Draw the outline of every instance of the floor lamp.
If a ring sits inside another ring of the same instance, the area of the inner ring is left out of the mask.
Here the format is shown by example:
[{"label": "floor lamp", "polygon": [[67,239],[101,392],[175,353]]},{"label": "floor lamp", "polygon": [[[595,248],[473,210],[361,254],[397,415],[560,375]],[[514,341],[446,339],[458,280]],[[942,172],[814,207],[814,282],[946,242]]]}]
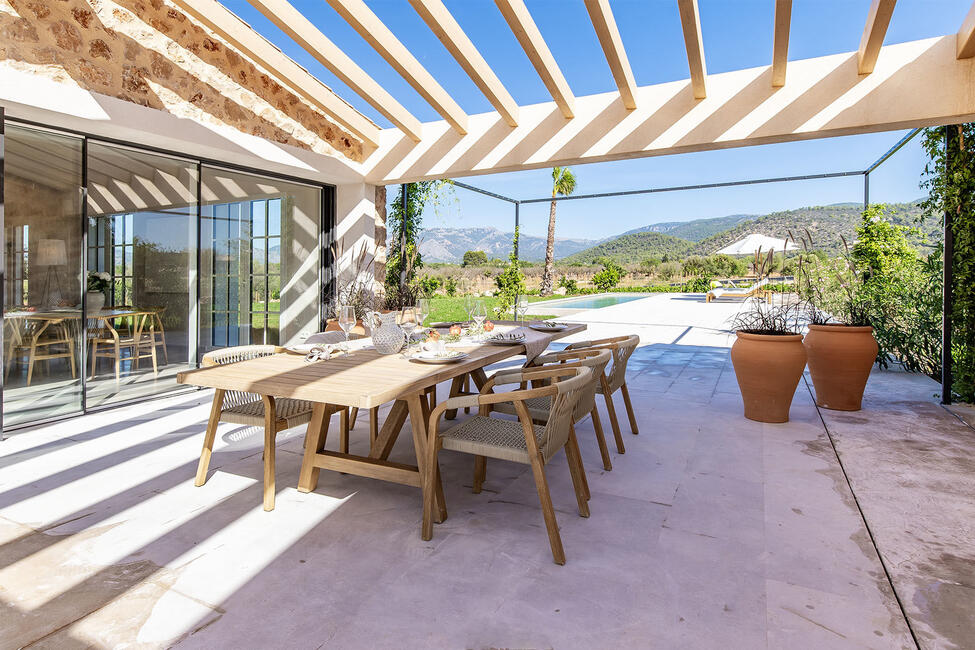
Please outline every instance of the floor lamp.
[{"label": "floor lamp", "polygon": [[63,299],[59,275],[55,267],[63,266],[67,264],[65,243],[63,240],[49,239],[40,239],[38,246],[37,265],[47,267],[47,271],[42,292],[42,300],[44,305],[52,305],[56,304],[50,299],[50,288],[52,275],[56,284],[58,301]]}]

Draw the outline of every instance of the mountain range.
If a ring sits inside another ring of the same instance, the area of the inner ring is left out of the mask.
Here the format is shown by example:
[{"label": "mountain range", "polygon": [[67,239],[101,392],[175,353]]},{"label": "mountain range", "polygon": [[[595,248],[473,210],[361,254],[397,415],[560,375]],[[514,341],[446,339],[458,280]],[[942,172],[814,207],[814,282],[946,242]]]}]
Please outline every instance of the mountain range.
[{"label": "mountain range", "polygon": [[[821,206],[813,206],[764,214],[738,214],[680,222],[672,221],[652,223],[614,236],[596,240],[564,238],[555,238],[555,258],[567,264],[591,264],[601,257],[610,257],[623,264],[638,263],[647,258],[666,256],[677,259],[689,255],[708,255],[754,232],[780,238],[811,236],[813,247],[834,255],[842,251],[843,241],[852,242],[861,216],[862,204],[850,202]],[[506,258],[510,251],[513,235],[490,227],[478,228],[433,228],[424,230],[420,248],[424,261],[459,263],[467,250],[483,250],[492,258]],[[919,200],[907,203],[888,204],[889,215],[893,223],[917,228],[920,232],[912,237],[914,244],[922,248],[940,239],[938,218],[928,217],[923,220]],[[543,237],[522,235],[519,248],[520,258],[531,261],[544,260],[546,242]]]},{"label": "mountain range", "polygon": [[[425,262],[436,262],[459,263],[467,250],[480,250],[485,252],[489,258],[497,258],[506,259],[510,253],[514,232],[504,232],[492,227],[473,227],[471,228],[434,228],[424,229],[421,235],[420,252]],[[519,243],[519,258],[530,261],[541,261],[545,259],[546,238],[522,234]],[[556,259],[564,257],[593,246],[598,240],[563,238],[556,237],[554,250]]]}]

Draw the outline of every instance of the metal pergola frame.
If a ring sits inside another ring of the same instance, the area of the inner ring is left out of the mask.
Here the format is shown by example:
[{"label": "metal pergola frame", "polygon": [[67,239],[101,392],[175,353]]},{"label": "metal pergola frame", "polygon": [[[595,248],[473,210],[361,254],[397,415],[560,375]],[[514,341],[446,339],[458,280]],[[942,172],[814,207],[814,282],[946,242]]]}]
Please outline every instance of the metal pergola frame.
[{"label": "metal pergola frame", "polygon": [[[603,198],[752,185],[857,176],[863,176],[863,201],[864,209],[870,205],[869,188],[870,174],[878,168],[920,133],[923,129],[915,128],[910,131],[865,169],[817,174],[740,180],[714,183],[675,186],[564,196],[518,199],[506,196],[455,180],[451,181],[455,186],[514,205],[514,226],[517,233],[520,225],[520,206],[524,204]],[[943,303],[942,362],[942,404],[951,404],[952,363],[950,346],[952,293],[951,289],[952,273],[952,239],[950,215],[946,214],[944,232],[944,280]],[[405,234],[407,184],[402,184],[403,218],[401,230]],[[946,140],[946,147],[950,155],[952,147],[957,148],[959,143],[948,136]],[[519,261],[517,243],[514,250],[515,262]],[[405,274],[401,274],[401,283],[405,281]]]}]

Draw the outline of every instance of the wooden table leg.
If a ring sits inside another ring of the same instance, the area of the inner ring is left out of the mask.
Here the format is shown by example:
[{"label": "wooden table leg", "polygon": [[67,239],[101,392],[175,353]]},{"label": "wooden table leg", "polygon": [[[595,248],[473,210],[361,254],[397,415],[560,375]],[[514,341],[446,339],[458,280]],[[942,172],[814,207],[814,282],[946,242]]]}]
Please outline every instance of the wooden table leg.
[{"label": "wooden table leg", "polygon": [[386,460],[391,452],[393,446],[405,421],[408,414],[408,406],[406,401],[402,400],[397,400],[393,405],[382,428],[379,433],[375,443],[371,446],[370,457]]},{"label": "wooden table leg", "polygon": [[262,397],[264,405],[264,427],[265,431],[264,456],[263,501],[264,511],[270,511],[275,508],[275,459],[276,419],[275,398],[264,394]]},{"label": "wooden table leg", "polygon": [[327,404],[315,403],[313,409],[312,418],[308,425],[304,445],[304,453],[300,473],[298,487],[299,492],[307,493],[316,490],[320,469],[314,465],[315,455],[324,449],[331,415]]},{"label": "wooden table leg", "polygon": [[225,390],[217,389],[215,391],[210,414],[195,482],[195,486],[203,486],[207,479],[207,474],[212,452],[216,431],[219,421],[225,394]]},{"label": "wooden table leg", "polygon": [[[425,395],[421,393],[408,398],[410,421],[418,467],[421,477],[426,476],[425,471],[427,460],[427,438],[428,434],[427,425],[430,413]],[[434,480],[435,500],[438,511],[437,523],[441,523],[447,518],[447,514],[438,467],[434,471]]]},{"label": "wooden table leg", "polygon": [[[461,375],[452,379],[451,385],[449,393],[449,397],[455,397],[461,394],[466,375]],[[452,420],[456,418],[457,413],[457,409],[447,409],[444,416],[448,420]]]}]

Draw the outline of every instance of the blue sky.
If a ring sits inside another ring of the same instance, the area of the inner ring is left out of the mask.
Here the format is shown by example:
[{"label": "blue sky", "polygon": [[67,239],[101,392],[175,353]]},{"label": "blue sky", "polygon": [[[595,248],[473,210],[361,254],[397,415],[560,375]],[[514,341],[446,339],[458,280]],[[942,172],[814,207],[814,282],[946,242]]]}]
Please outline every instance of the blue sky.
[{"label": "blue sky", "polygon": [[[577,166],[578,193],[771,176],[817,173],[863,168],[900,138],[903,131],[835,139]],[[862,178],[590,201],[565,202],[559,206],[559,236],[597,238],[656,221],[690,219],[736,213],[758,213],[806,205],[861,200]],[[645,85],[687,78],[688,70],[675,0],[612,0],[612,6],[637,83]],[[773,0],[699,0],[707,70],[714,73],[769,64],[771,56]],[[526,0],[532,14],[576,96],[615,90],[615,85],[581,0]],[[447,6],[520,105],[550,101],[550,97],[492,0],[445,0]],[[796,0],[793,9],[789,58],[799,59],[857,50],[870,0]],[[405,0],[367,0],[368,4],[469,114],[489,111],[493,108]],[[423,122],[441,118],[324,0],[291,0],[306,16]],[[898,3],[884,43],[890,44],[957,32],[970,4],[969,0],[912,0]],[[226,5],[366,115],[385,128],[389,122],[243,0],[222,0]],[[870,182],[872,199],[890,201],[910,200],[922,194],[917,185],[925,160],[916,141],[893,157]],[[428,214],[427,225],[494,225],[505,230],[510,226],[511,208],[458,189],[455,202],[440,215]],[[469,178],[470,183],[514,197],[544,196],[551,191],[548,170]],[[525,233],[543,234],[548,206],[523,207]]]}]

